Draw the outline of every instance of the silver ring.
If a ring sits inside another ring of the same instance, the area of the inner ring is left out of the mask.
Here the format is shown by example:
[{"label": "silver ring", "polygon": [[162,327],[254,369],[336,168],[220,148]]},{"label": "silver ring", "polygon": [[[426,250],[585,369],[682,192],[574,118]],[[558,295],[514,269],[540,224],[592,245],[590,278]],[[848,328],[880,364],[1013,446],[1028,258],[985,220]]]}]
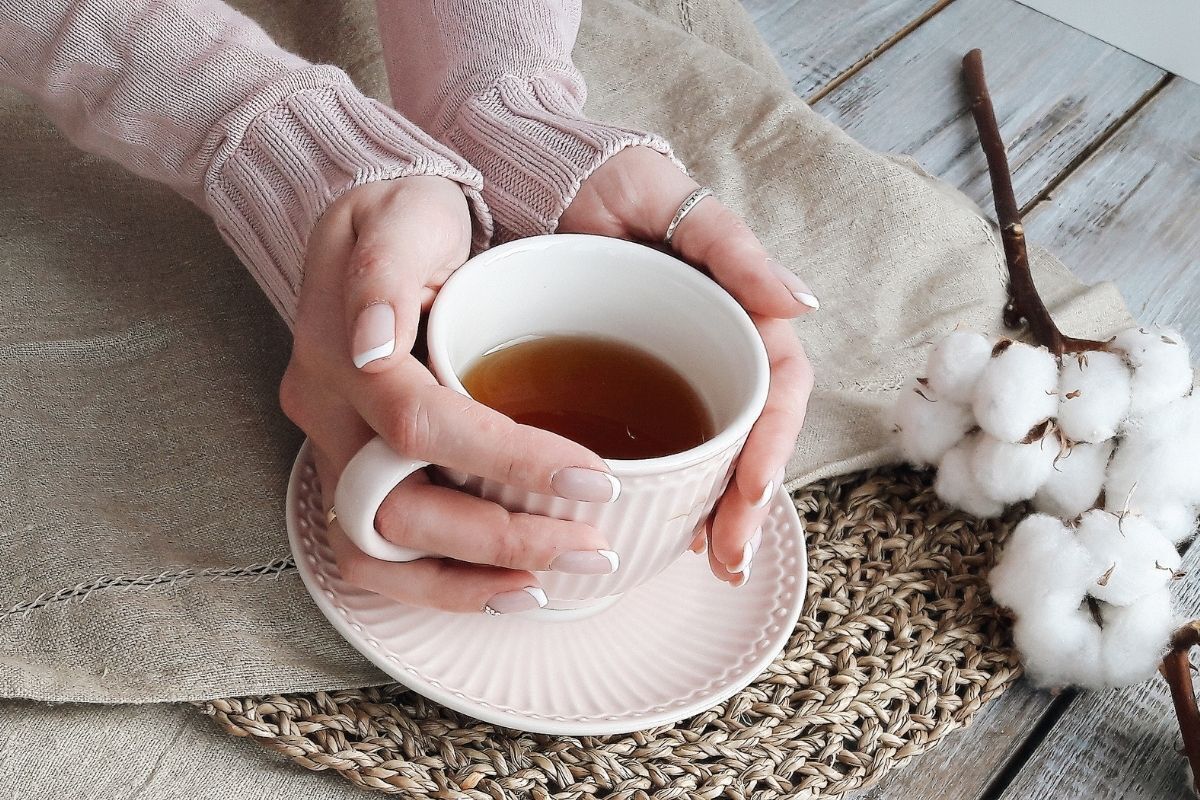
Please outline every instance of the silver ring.
[{"label": "silver ring", "polygon": [[700,187],[694,191],[682,202],[666,230],[663,241],[667,247],[671,247],[674,235],[678,227],[685,217],[705,198],[713,194],[712,188]]}]

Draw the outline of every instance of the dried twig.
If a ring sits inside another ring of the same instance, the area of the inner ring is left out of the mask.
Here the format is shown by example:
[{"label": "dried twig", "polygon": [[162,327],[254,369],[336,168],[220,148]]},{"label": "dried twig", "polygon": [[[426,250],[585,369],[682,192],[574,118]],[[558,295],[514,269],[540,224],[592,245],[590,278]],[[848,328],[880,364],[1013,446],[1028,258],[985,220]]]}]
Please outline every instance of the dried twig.
[{"label": "dried twig", "polygon": [[971,108],[990,175],[996,212],[1009,273],[1008,301],[1004,310],[1004,322],[1011,328],[1018,328],[1022,320],[1026,320],[1036,341],[1061,358],[1062,354],[1106,349],[1108,343],[1065,336],[1056,325],[1037,290],[1031,273],[1022,222],[1014,191],[1005,148],[985,78],[981,50],[973,49],[963,59],[964,74],[971,97]]},{"label": "dried twig", "polygon": [[1169,686],[1179,725],[1185,753],[1191,767],[1194,789],[1200,795],[1200,712],[1193,689],[1189,655],[1191,648],[1200,643],[1200,620],[1196,620],[1178,629],[1172,637],[1171,649],[1164,658],[1160,669]]}]

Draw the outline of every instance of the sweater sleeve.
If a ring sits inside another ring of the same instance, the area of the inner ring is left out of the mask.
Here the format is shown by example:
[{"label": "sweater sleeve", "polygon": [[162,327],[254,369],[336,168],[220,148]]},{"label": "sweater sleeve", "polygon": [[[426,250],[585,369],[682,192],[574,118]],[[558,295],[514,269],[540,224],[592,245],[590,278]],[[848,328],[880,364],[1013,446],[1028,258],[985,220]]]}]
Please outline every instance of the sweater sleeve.
[{"label": "sweater sleeve", "polygon": [[76,146],[112,159],[139,174],[167,184],[212,215],[221,234],[249,269],[290,327],[294,319],[307,239],[322,211],[341,193],[361,183],[420,174],[443,176],[461,183],[475,215],[477,245],[490,239],[490,218],[481,196],[482,181],[478,172],[392,109],[360,94],[345,73],[333,67],[314,65],[277,47],[257,24],[216,0],[0,0],[0,82],[27,92]]},{"label": "sweater sleeve", "polygon": [[484,196],[493,214],[498,240],[555,231],[559,219],[585,179],[608,158],[627,146],[644,145],[673,158],[669,144],[659,136],[590,120],[583,113],[587,87],[571,59],[581,12],[580,0],[377,0],[381,36],[393,101],[396,108],[465,157],[484,175]]}]

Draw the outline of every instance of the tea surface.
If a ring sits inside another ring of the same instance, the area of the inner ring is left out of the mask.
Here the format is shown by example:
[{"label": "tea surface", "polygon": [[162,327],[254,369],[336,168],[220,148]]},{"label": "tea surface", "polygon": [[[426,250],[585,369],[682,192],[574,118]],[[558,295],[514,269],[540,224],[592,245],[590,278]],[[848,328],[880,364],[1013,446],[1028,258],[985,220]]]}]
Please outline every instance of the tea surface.
[{"label": "tea surface", "polygon": [[522,423],[548,430],[582,444],[603,457],[615,459],[642,459],[680,453],[713,437],[713,422],[699,395],[684,377],[657,357],[628,344],[598,337],[575,335],[554,335],[518,343],[482,356],[466,370],[462,383],[474,399]]}]

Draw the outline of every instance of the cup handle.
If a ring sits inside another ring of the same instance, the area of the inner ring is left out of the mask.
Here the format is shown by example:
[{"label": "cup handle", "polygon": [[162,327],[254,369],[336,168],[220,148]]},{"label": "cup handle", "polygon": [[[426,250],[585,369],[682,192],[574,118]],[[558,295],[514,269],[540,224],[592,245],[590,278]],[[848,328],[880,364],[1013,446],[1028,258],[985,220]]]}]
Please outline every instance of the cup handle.
[{"label": "cup handle", "polygon": [[407,562],[431,556],[431,554],[400,546],[388,541],[376,530],[374,520],[383,501],[398,484],[417,470],[429,466],[429,462],[404,457],[397,453],[377,435],[371,440],[350,460],[339,479],[334,498],[337,519],[346,535],[367,555],[380,560],[395,562]]}]

